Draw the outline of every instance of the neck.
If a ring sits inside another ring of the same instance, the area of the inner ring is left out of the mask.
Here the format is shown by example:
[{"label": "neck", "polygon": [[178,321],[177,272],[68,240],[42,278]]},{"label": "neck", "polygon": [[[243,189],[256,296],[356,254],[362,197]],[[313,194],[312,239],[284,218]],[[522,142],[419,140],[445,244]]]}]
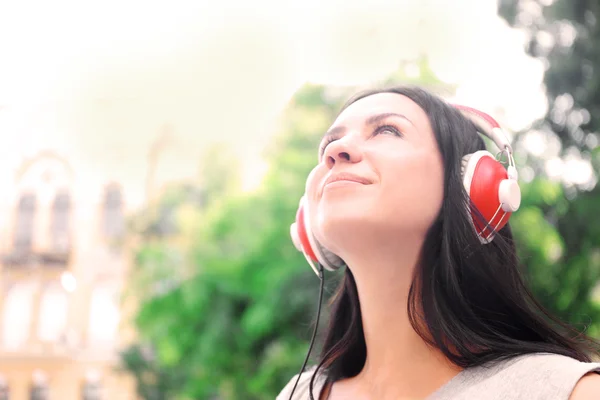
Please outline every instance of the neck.
[{"label": "neck", "polygon": [[451,364],[440,351],[427,344],[414,329],[410,322],[408,312],[408,297],[414,270],[417,266],[422,242],[405,243],[402,248],[398,248],[396,240],[394,246],[387,249],[382,248],[382,243],[367,257],[361,259],[350,256],[348,264],[355,278],[359,296],[363,327],[367,351],[367,357],[363,370],[353,379],[358,390],[368,398],[388,399],[411,398],[424,398],[448,381],[459,372],[459,368]]}]

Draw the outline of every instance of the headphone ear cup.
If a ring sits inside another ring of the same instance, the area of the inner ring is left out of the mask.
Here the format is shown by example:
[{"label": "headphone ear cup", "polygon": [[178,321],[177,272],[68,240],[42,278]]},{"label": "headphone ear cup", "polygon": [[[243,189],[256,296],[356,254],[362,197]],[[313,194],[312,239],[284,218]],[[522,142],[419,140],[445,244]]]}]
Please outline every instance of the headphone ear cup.
[{"label": "headphone ear cup", "polygon": [[305,198],[302,196],[296,216],[296,222],[291,225],[290,230],[290,234],[295,247],[306,255],[311,260],[320,264],[326,269],[332,271],[339,268],[345,264],[341,258],[332,252],[328,250],[315,238],[310,226],[310,218],[307,207]]},{"label": "headphone ear cup", "polygon": [[[496,232],[503,228],[509,220],[511,213],[506,211],[506,206],[502,204],[502,193],[508,191],[512,199],[516,199],[514,184],[509,184],[510,188],[502,189],[507,186],[503,182],[511,181],[518,186],[515,181],[509,180],[507,172],[503,165],[496,160],[492,154],[486,151],[479,151],[463,157],[461,168],[464,186],[471,200],[472,204],[476,209],[470,209],[471,223],[482,243],[488,243],[492,241]],[[482,215],[483,221],[479,217],[477,211]],[[517,202],[513,200],[513,207]]]},{"label": "headphone ear cup", "polygon": [[305,213],[304,196],[300,201],[296,216],[296,222],[291,225],[290,230],[290,234],[293,242],[298,251],[302,252],[314,262],[319,262],[319,261],[313,249],[309,238],[310,232],[306,225],[307,219]]}]

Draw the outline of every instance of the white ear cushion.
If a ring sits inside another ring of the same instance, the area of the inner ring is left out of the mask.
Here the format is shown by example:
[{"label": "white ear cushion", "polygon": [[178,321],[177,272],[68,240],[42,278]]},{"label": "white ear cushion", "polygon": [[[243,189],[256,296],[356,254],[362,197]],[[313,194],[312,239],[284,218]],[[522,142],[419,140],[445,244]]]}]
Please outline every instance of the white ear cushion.
[{"label": "white ear cushion", "polygon": [[[467,168],[468,164],[473,154],[468,154],[464,156],[463,157],[461,161],[461,175],[463,178],[463,183],[465,182],[464,177],[465,179],[465,175]],[[469,187],[465,187],[465,188],[467,191],[468,192],[470,188],[470,184]]]}]

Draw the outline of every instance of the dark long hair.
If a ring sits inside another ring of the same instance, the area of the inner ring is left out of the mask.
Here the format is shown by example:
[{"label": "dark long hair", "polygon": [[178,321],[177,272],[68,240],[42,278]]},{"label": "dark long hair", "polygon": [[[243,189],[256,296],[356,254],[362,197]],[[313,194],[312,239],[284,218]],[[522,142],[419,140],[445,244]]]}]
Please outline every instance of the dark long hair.
[{"label": "dark long hair", "polygon": [[[409,293],[408,312],[412,326],[425,341],[440,350],[452,363],[464,368],[528,353],[544,352],[564,355],[582,361],[590,361],[590,355],[598,348],[596,343],[550,315],[533,297],[523,281],[510,227],[506,225],[490,244],[482,245],[470,226],[468,208],[470,202],[461,180],[461,161],[463,156],[485,148],[484,143],[473,124],[458,111],[440,98],[422,89],[413,87],[395,87],[386,89],[367,91],[352,98],[342,109],[365,97],[379,93],[395,93],[408,97],[423,109],[429,118],[444,163],[444,200],[439,215],[427,233]],[[333,300],[329,323],[322,348],[319,364],[311,380],[311,386],[321,367],[329,382],[357,375],[363,368],[366,358],[366,348],[357,288],[352,272],[346,267],[341,284]]]}]

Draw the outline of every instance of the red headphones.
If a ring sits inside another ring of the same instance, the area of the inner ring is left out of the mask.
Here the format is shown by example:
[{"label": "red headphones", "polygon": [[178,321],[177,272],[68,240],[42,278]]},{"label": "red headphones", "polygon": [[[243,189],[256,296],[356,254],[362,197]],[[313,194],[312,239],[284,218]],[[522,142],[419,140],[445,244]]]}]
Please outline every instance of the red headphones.
[{"label": "red headphones", "polygon": [[[496,121],[489,115],[473,108],[459,105],[454,105],[465,117],[472,121],[480,133],[491,139],[501,151],[498,159],[489,152],[484,150],[463,156],[461,172],[464,186],[474,207],[470,207],[471,223],[481,243],[486,244],[492,241],[496,232],[503,228],[509,220],[511,213],[518,210],[521,200],[521,194],[518,182],[518,174],[515,166],[512,149],[506,136]],[[300,200],[295,222],[291,226],[290,233],[295,247],[304,254],[315,273],[320,274],[314,263],[319,263],[327,270],[335,270],[344,265],[344,261],[319,243],[311,231],[308,204],[304,195]],[[505,169],[502,155],[506,155],[508,165]],[[475,209],[479,211],[484,220],[478,218]]]}]

